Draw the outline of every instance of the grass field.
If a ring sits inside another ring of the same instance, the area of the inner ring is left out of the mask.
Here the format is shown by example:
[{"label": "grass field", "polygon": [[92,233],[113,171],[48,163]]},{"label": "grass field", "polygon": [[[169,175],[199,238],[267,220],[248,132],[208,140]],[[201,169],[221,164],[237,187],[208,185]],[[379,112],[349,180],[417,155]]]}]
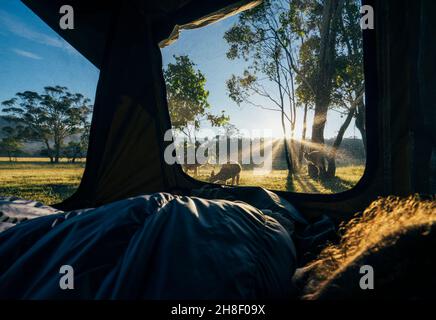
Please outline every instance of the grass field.
[{"label": "grass field", "polygon": [[79,184],[84,170],[84,162],[74,163],[76,164],[68,163],[64,160],[58,164],[52,164],[47,161],[47,158],[18,158],[18,162],[8,162],[8,158],[0,158],[0,195],[15,196],[26,199],[30,199],[40,201],[46,204],[53,204],[61,201],[71,195],[75,190]]},{"label": "grass field", "polygon": [[[325,182],[315,181],[308,176],[305,170],[298,174],[295,174],[292,179],[288,179],[288,172],[285,170],[275,170],[263,175],[254,175],[251,170],[244,170],[241,172],[240,183],[242,185],[255,186],[261,186],[270,190],[289,191],[303,193],[325,193],[329,194],[342,192],[353,188],[361,178],[364,172],[364,166],[349,166],[345,167],[337,167],[337,176],[335,179]],[[190,172],[189,174],[195,178],[203,181],[207,181],[213,168],[205,169],[200,168],[196,177]],[[219,171],[219,168],[215,168],[215,172]]]},{"label": "grass field", "polygon": [[[13,196],[40,201],[46,204],[52,204],[57,203],[70,196],[75,190],[79,184],[84,170],[84,162],[74,163],[69,163],[65,160],[58,164],[50,164],[46,158],[18,158],[16,162],[11,162],[6,158],[0,158],[0,196]],[[322,183],[311,179],[304,172],[294,176],[292,180],[288,179],[286,170],[275,170],[265,175],[253,175],[251,170],[242,171],[240,185],[261,186],[273,190],[285,190],[308,193],[336,193],[350,189],[359,181],[363,174],[364,166],[350,166],[348,167],[338,167],[337,172],[337,178],[331,181]],[[200,168],[197,179],[206,181],[210,174],[211,168]]]}]

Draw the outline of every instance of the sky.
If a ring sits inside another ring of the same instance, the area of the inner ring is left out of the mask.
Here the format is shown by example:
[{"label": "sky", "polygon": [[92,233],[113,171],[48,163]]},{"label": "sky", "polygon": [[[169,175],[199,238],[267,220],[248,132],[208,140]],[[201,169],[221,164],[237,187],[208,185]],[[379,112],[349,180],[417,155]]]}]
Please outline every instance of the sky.
[{"label": "sky", "polygon": [[28,90],[40,92],[46,86],[62,85],[67,87],[73,92],[82,93],[93,101],[99,74],[99,70],[65,41],[30,10],[18,0],[0,0],[0,102],[11,98],[18,92]]},{"label": "sky", "polygon": [[[0,0],[0,101],[10,99],[18,92],[29,90],[40,92],[45,86],[59,85],[68,87],[70,91],[82,93],[93,101],[99,75],[99,70],[51,29],[23,4],[18,0]],[[250,131],[258,129],[272,130],[274,136],[281,136],[281,130],[279,113],[264,110],[248,105],[238,106],[228,97],[225,84],[232,74],[240,75],[246,66],[245,62],[239,60],[231,61],[226,58],[227,44],[223,38],[224,32],[230,28],[237,20],[235,16],[200,29],[183,31],[179,40],[162,50],[164,66],[173,61],[173,55],[188,55],[206,77],[207,81],[206,87],[210,93],[209,101],[214,113],[220,113],[223,109],[230,117],[230,122],[239,128]],[[326,138],[335,137],[338,129],[343,121],[338,114],[333,111],[329,113],[325,133]],[[296,137],[301,136],[302,122],[302,110],[298,110],[297,115]],[[352,122],[344,137],[359,136],[359,132]],[[267,102],[258,98],[258,102],[268,107]],[[310,129],[312,116],[310,112],[308,124]]]}]

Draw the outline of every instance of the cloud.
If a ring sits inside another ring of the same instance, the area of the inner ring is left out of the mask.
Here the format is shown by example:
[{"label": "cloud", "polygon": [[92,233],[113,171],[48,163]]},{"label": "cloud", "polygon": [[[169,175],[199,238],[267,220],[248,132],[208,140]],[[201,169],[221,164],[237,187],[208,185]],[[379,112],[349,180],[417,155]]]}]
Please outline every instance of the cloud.
[{"label": "cloud", "polygon": [[11,15],[0,9],[0,24],[4,25],[7,30],[15,35],[26,39],[33,42],[57,48],[64,49],[71,52],[76,52],[76,50],[70,45],[60,37],[54,37],[41,32],[35,31],[24,23],[20,21]]},{"label": "cloud", "polygon": [[16,54],[24,57],[33,59],[40,60],[43,58],[39,56],[38,55],[28,51],[17,49],[12,49],[12,51],[16,53]]}]

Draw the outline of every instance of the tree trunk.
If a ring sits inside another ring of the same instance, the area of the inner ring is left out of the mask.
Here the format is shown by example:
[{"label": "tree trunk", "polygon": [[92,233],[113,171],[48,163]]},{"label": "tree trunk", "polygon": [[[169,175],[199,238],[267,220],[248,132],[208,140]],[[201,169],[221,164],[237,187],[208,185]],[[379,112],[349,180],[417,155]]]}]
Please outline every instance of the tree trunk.
[{"label": "tree trunk", "polygon": [[55,139],[55,159],[54,161],[55,163],[59,163],[60,158],[60,154],[61,148],[59,141],[56,141]]},{"label": "tree trunk", "polygon": [[313,179],[319,179],[324,177],[326,172],[325,167],[324,142],[324,131],[327,117],[327,113],[330,101],[331,100],[324,95],[326,94],[330,94],[325,92],[321,94],[325,97],[316,99],[314,121],[312,127],[312,142],[314,147],[310,150],[313,151],[315,150],[320,151],[314,155],[313,161],[319,169],[315,170],[312,166],[308,168],[309,174]]},{"label": "tree trunk", "polygon": [[361,102],[358,107],[356,111],[356,118],[355,122],[356,126],[360,132],[361,133],[364,149],[365,155],[367,151],[367,141],[366,134],[365,121],[366,123],[365,114],[365,109],[364,104],[365,103]]},{"label": "tree trunk", "polygon": [[289,173],[292,174],[293,172],[293,165],[292,156],[290,152],[287,140],[286,134],[286,130],[284,114],[282,111],[281,120],[282,125],[282,129],[284,136],[284,141],[283,139],[284,144],[284,148],[287,166]]},{"label": "tree trunk", "polygon": [[290,147],[290,151],[291,155],[290,157],[292,162],[292,166],[293,172],[297,172],[299,171],[299,167],[298,158],[294,160],[295,156],[293,156],[298,154],[296,151],[296,144],[293,135],[292,135],[290,141],[289,140]]},{"label": "tree trunk", "polygon": [[281,83],[282,83],[280,75],[280,70],[279,66],[278,57],[275,57],[275,64],[277,75],[277,80],[280,98],[281,114],[281,121],[282,129],[284,137],[284,147],[286,160],[288,171],[290,176],[293,174],[294,170],[292,156],[291,152],[290,152],[287,140],[286,133],[285,113],[284,106],[284,96],[282,90]]},{"label": "tree trunk", "polygon": [[302,165],[304,149],[305,149],[305,145],[307,128],[307,118],[308,108],[308,104],[306,103],[304,108],[303,121],[302,137],[300,145],[299,155],[298,159],[300,166]]},{"label": "tree trunk", "polygon": [[[292,72],[292,68],[290,68],[291,88],[291,94],[287,95],[289,96],[289,107],[291,118],[291,148],[293,167],[293,171],[297,173],[300,169],[300,163],[297,157],[296,161],[294,155],[298,155],[296,148],[295,137],[295,129],[297,116],[296,113],[296,100],[294,82],[294,76]],[[292,99],[291,97],[292,94]]]},{"label": "tree trunk", "polygon": [[336,173],[336,160],[337,152],[342,142],[345,133],[350,124],[355,112],[355,108],[351,108],[347,116],[345,121],[342,125],[334,142],[331,150],[328,157],[328,166],[326,174],[326,179],[331,179],[335,177]]},{"label": "tree trunk", "polygon": [[324,4],[322,20],[320,30],[320,53],[318,65],[317,84],[315,91],[315,107],[314,120],[312,128],[312,141],[315,146],[315,150],[321,151],[314,156],[314,162],[318,168],[319,175],[316,177],[315,168],[309,166],[308,171],[312,178],[320,178],[324,178],[326,174],[324,148],[324,131],[327,118],[327,114],[330,103],[330,98],[332,87],[332,82],[335,69],[335,63],[337,30],[336,21],[342,9],[343,4],[343,0],[326,0]]},{"label": "tree trunk", "polygon": [[54,163],[54,159],[52,153],[52,149],[51,151],[50,145],[48,141],[49,140],[44,140],[45,146],[46,144],[47,152],[47,156],[49,157],[50,161],[50,163]]}]

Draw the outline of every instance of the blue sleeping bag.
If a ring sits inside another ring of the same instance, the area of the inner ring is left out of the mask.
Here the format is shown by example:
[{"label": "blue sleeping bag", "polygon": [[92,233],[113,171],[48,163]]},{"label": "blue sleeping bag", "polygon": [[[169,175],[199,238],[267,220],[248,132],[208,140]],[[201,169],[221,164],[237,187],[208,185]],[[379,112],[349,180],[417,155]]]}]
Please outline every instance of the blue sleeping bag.
[{"label": "blue sleeping bag", "polygon": [[[205,198],[180,196],[163,193],[135,197],[96,208],[57,213],[25,221],[0,233],[0,299],[264,299],[289,297],[294,290],[291,279],[297,267],[297,255],[293,239],[293,230],[296,224],[305,223],[292,206],[276,196],[260,205],[254,206],[242,201],[204,199],[212,196],[206,192]],[[74,271],[74,289],[62,289],[60,268],[65,265],[71,266]],[[261,189],[261,194],[268,198],[273,194]]]}]

